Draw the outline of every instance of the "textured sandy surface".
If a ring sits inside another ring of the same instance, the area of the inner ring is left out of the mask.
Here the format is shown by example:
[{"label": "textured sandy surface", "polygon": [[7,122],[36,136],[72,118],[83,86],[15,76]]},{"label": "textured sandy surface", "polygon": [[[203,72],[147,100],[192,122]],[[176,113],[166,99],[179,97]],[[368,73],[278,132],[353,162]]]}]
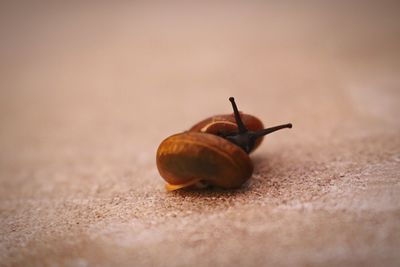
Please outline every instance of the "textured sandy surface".
[{"label": "textured sandy surface", "polygon": [[[108,5],[1,4],[0,32],[0,266],[377,266],[400,266],[400,28],[399,7],[388,3],[340,6],[305,2],[301,4],[204,4],[200,5],[176,3],[165,5],[118,4]],[[228,99],[231,95],[236,97],[240,109],[264,119],[266,125],[293,122],[294,128],[270,136],[253,156],[256,171],[250,182],[238,191],[166,192],[155,166],[155,150],[163,138],[186,129],[198,121],[213,114],[231,112]]]}]

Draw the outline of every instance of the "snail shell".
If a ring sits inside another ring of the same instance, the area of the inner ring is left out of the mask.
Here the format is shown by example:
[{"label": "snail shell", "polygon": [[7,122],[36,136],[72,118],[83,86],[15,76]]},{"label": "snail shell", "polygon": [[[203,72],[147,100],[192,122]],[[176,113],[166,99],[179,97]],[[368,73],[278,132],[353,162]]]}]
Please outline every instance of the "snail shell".
[{"label": "snail shell", "polygon": [[170,136],[161,143],[157,151],[157,167],[161,175],[168,182],[167,189],[173,190],[194,185],[212,185],[224,188],[238,188],[251,177],[253,170],[253,166],[249,157],[243,149],[221,137],[211,134],[192,131]]},{"label": "snail shell", "polygon": [[[236,133],[239,130],[233,112],[232,114],[216,115],[203,120],[191,127],[189,131],[201,132],[208,133],[220,136]],[[248,130],[252,131],[256,131],[263,130],[264,126],[261,120],[254,116],[240,112],[241,119]],[[259,137],[256,141],[255,145],[251,152],[252,152],[263,142],[263,137]]]}]

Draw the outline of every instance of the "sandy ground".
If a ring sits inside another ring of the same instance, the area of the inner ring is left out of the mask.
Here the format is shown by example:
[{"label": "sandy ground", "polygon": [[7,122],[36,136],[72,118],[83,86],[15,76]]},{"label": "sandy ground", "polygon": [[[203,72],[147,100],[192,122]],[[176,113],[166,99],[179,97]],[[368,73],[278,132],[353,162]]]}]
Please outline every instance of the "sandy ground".
[{"label": "sandy ground", "polygon": [[[186,4],[177,2],[166,4],[113,3],[79,4],[1,3],[0,11],[0,266],[400,266],[400,27],[399,6],[394,3],[333,4],[314,2],[272,4],[259,2]],[[240,109],[263,119],[266,125],[293,122],[294,128],[269,136],[253,157],[255,172],[248,184],[236,191],[166,192],[155,165],[155,151],[163,138],[184,130],[209,115],[231,112],[228,96],[235,96]]]}]

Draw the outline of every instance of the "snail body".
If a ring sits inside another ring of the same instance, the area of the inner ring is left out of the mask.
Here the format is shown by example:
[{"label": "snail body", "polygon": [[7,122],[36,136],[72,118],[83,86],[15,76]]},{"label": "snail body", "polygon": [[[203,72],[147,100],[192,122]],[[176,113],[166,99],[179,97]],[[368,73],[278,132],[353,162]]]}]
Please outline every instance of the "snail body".
[{"label": "snail body", "polygon": [[261,144],[263,136],[272,132],[285,128],[292,128],[291,124],[281,125],[265,129],[263,129],[263,123],[257,118],[251,115],[239,113],[233,98],[230,98],[234,112],[233,114],[219,115],[208,118],[199,122],[185,132],[173,135],[162,141],[158,148],[156,158],[157,167],[160,174],[167,183],[166,188],[169,190],[175,190],[188,187],[206,187],[210,185],[228,189],[238,188],[250,178],[253,172],[253,164],[248,154],[255,150]]}]

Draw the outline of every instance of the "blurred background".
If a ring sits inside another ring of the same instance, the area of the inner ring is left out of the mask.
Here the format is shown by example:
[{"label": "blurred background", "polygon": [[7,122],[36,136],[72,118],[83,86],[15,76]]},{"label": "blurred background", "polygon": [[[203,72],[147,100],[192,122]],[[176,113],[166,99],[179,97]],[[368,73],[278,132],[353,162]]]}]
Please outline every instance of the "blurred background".
[{"label": "blurred background", "polygon": [[[133,263],[122,256],[116,257],[102,238],[94,248],[84,243],[66,245],[59,240],[69,240],[64,234],[69,231],[95,242],[87,229],[97,220],[88,210],[96,210],[114,197],[125,197],[125,202],[107,218],[118,225],[122,217],[128,223],[117,231],[137,236],[130,223],[133,217],[150,234],[156,231],[159,239],[129,241],[124,251],[152,248],[175,264],[175,256],[192,234],[183,232],[179,239],[182,243],[170,242],[168,252],[163,237],[175,231],[158,227],[175,205],[182,205],[196,215],[188,215],[182,209],[175,216],[185,215],[188,222],[196,222],[200,215],[216,220],[213,230],[226,227],[222,220],[212,217],[216,210],[232,207],[231,202],[215,203],[210,197],[220,197],[219,192],[206,196],[186,196],[184,203],[165,193],[154,163],[155,151],[163,138],[187,129],[195,123],[211,115],[232,112],[227,97],[235,96],[240,110],[260,117],[267,126],[290,122],[294,124],[293,130],[279,133],[270,138],[255,156],[255,181],[238,201],[255,212],[266,205],[273,210],[293,201],[303,203],[311,200],[308,189],[313,188],[314,199],[320,200],[329,190],[344,207],[350,205],[336,188],[353,188],[354,176],[369,166],[368,174],[378,177],[383,187],[371,189],[376,199],[363,194],[360,198],[364,208],[378,202],[377,210],[390,204],[397,213],[388,219],[394,226],[399,221],[398,188],[400,80],[400,6],[398,1],[172,1],[165,2],[124,1],[1,1],[0,6],[0,192],[2,219],[0,259],[8,263],[40,262],[45,254],[56,263],[63,254],[68,264],[93,263]],[[252,236],[218,255],[211,251],[208,264],[229,264],[238,260],[233,256],[253,242],[259,245],[243,263],[263,264],[262,255],[268,255],[277,263],[294,261],[303,264],[339,259],[346,264],[378,261],[383,254],[389,265],[398,261],[393,245],[400,239],[379,239],[369,247],[361,237],[359,252],[353,245],[341,252],[306,254],[319,246],[332,249],[329,236],[321,243],[300,243],[301,231],[293,225],[292,231],[269,242],[305,249],[286,259],[283,248],[277,252],[268,250],[263,235],[258,239]],[[144,264],[158,264],[156,253],[144,252],[133,259]],[[202,254],[187,254],[184,263],[205,263]],[[343,231],[342,242],[347,243],[355,230]],[[357,176],[357,185],[368,188],[367,181]],[[107,241],[122,237],[106,231]],[[374,244],[383,247],[383,252],[373,255]],[[369,219],[349,216],[368,226]],[[290,223],[294,218],[289,215],[279,223]],[[263,227],[260,233],[270,233],[267,222]],[[368,227],[359,235],[367,237],[371,232]],[[217,244],[206,241],[201,245],[211,248]],[[274,186],[266,181],[272,177],[277,177]],[[70,229],[63,223],[74,220]],[[73,205],[60,212],[61,205]],[[100,251],[104,253],[100,258],[93,257]],[[57,241],[49,241],[54,232]],[[321,232],[332,228],[320,226]],[[174,218],[170,223],[181,224]],[[388,161],[391,167],[383,168]],[[310,224],[318,225],[319,219]]]},{"label": "blurred background", "polygon": [[[233,2],[213,1],[198,3],[185,3],[181,1],[149,3],[119,1],[115,3],[99,2],[64,3],[60,2],[17,3],[2,1],[1,16],[1,118],[8,131],[17,126],[20,134],[38,133],[38,137],[51,135],[43,124],[54,124],[55,135],[71,136],[71,132],[98,129],[98,134],[88,139],[106,138],[105,134],[110,131],[112,140],[127,130],[133,138],[162,129],[169,133],[185,129],[195,122],[213,113],[230,112],[228,96],[236,96],[240,108],[273,123],[295,118],[305,138],[321,123],[327,125],[330,132],[344,117],[335,118],[335,114],[346,113],[346,105],[341,97],[348,93],[352,101],[371,101],[365,98],[384,98],[398,89],[400,28],[398,15],[399,8],[397,2],[331,3],[323,1],[278,2],[270,1]],[[370,103],[367,112],[379,116],[383,110],[398,107],[398,94],[396,98],[380,99],[384,103]],[[396,120],[396,116],[390,117],[394,112],[385,115],[387,120]],[[144,138],[141,143],[154,143],[151,139]],[[323,112],[315,108],[316,103],[323,107]],[[174,124],[181,121],[179,130]]]}]

